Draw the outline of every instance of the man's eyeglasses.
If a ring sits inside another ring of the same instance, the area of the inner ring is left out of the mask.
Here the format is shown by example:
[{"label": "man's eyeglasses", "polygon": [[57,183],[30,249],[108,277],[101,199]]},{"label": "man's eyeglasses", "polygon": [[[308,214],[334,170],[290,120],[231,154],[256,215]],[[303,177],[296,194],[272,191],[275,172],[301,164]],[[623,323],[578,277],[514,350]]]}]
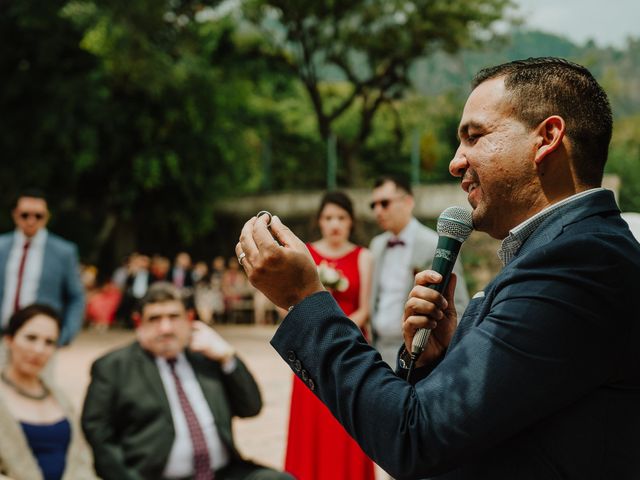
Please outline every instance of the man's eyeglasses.
[{"label": "man's eyeglasses", "polygon": [[40,212],[23,212],[19,214],[20,218],[24,220],[28,220],[30,217],[34,217],[36,221],[40,221],[44,219],[45,218],[45,214]]},{"label": "man's eyeglasses", "polygon": [[378,204],[384,209],[388,208],[388,207],[392,201],[397,200],[404,197],[404,195],[401,195],[401,196],[373,201],[369,204],[371,210],[374,210],[376,206]]}]

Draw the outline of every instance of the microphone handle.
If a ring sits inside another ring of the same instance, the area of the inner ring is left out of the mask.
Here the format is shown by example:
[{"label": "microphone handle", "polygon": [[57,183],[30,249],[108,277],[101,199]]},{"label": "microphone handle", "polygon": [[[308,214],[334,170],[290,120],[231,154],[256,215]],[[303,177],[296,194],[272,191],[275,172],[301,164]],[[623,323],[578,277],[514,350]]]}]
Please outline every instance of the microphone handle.
[{"label": "microphone handle", "polygon": [[[457,239],[445,236],[440,236],[431,269],[441,274],[444,279],[438,284],[433,284],[426,287],[441,293],[445,291],[449,282],[462,242]],[[422,353],[428,341],[432,329],[420,328],[416,333],[413,339],[411,355],[414,359]]]}]

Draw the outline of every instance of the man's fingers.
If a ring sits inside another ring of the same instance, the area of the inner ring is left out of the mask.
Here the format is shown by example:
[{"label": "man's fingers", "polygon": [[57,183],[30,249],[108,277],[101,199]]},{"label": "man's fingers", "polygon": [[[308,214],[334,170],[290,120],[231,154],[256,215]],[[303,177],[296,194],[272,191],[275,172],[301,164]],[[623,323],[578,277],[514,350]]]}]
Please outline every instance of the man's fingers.
[{"label": "man's fingers", "polygon": [[[263,254],[271,250],[275,247],[278,246],[268,226],[270,219],[268,215],[263,215],[257,218],[253,225],[252,232],[253,238],[259,250]],[[273,225],[273,221],[271,221],[271,225]]]},{"label": "man's fingers", "polygon": [[271,223],[271,231],[280,244],[287,247],[291,247],[301,242],[295,234],[285,225],[281,221],[278,216],[273,216]]},{"label": "man's fingers", "polygon": [[441,274],[433,270],[423,270],[425,271],[418,272],[415,276],[415,283],[418,285],[422,285],[424,286],[433,284],[437,284],[441,282],[443,278]]},{"label": "man's fingers", "polygon": [[437,321],[428,317],[422,316],[410,316],[405,319],[403,326],[403,330],[411,336],[413,336],[417,330],[422,328],[435,329],[438,325]]},{"label": "man's fingers", "polygon": [[436,320],[441,319],[444,315],[441,307],[431,301],[416,297],[410,297],[405,305],[405,317],[416,316],[420,316],[429,317]]},{"label": "man's fingers", "polygon": [[409,295],[409,299],[415,298],[427,301],[432,303],[438,308],[443,310],[447,309],[449,303],[444,296],[443,296],[438,292],[430,288],[420,285],[416,285],[411,291]]},{"label": "man's fingers", "polygon": [[248,274],[251,266],[256,260],[259,254],[258,248],[254,239],[253,231],[257,218],[253,217],[247,221],[243,227],[241,232],[239,241],[235,249],[238,260],[247,273]]},{"label": "man's fingers", "polygon": [[455,304],[454,300],[455,290],[457,283],[457,275],[454,273],[452,273],[448,283],[446,291],[444,293],[444,298],[449,299],[448,303],[449,305],[444,309],[455,312]]}]

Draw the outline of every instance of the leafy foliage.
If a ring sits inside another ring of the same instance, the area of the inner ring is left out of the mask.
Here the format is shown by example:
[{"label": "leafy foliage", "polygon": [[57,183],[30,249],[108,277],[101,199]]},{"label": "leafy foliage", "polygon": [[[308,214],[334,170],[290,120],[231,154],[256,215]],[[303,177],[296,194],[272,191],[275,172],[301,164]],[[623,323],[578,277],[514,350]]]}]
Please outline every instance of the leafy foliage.
[{"label": "leafy foliage", "polygon": [[[316,117],[318,130],[323,141],[327,141],[332,134],[338,134],[341,157],[346,163],[346,180],[356,184],[361,183],[364,178],[359,161],[364,146],[373,130],[374,117],[383,105],[392,110],[396,107],[393,101],[403,97],[409,85],[409,72],[413,62],[438,50],[453,52],[491,36],[493,23],[501,18],[505,7],[511,3],[507,0],[401,0],[362,0],[310,2],[301,2],[293,0],[251,0],[246,3],[245,13],[264,34],[263,54],[286,64],[295,72],[307,91]],[[340,80],[348,87],[341,91],[325,87],[327,80]],[[355,121],[346,122],[352,128],[344,129],[340,120],[345,116],[356,117]],[[397,124],[394,130],[402,131]]]},{"label": "leafy foliage", "polygon": [[[0,200],[7,211],[16,193],[25,186],[38,186],[48,192],[53,213],[52,228],[79,242],[83,258],[109,266],[136,248],[167,253],[205,243],[215,231],[220,242],[233,242],[237,232],[224,232],[224,223],[215,224],[215,204],[218,199],[270,190],[304,190],[324,187],[328,137],[337,134],[340,163],[338,185],[362,184],[382,173],[410,173],[412,154],[419,153],[421,183],[449,180],[447,165],[457,146],[456,128],[471,76],[481,67],[527,56],[558,55],[588,65],[609,93],[616,118],[608,171],[622,175],[620,201],[623,209],[640,211],[639,143],[640,79],[640,39],[630,39],[626,49],[599,48],[592,42],[581,46],[547,33],[513,30],[508,38],[493,35],[494,22],[504,16],[509,0],[346,0],[342,1],[234,0],[22,0],[18,2],[0,2],[0,72],[4,82],[0,95]],[[7,214],[0,219],[1,230],[12,228]]]}]

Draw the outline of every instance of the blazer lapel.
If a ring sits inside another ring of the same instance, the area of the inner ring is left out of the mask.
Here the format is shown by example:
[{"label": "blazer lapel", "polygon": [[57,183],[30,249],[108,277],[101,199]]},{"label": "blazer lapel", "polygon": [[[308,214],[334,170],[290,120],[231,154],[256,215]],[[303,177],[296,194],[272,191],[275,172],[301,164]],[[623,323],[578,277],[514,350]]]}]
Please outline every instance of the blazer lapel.
[{"label": "blazer lapel", "polygon": [[371,312],[377,311],[378,291],[380,282],[381,264],[386,248],[387,241],[391,236],[389,232],[385,232],[374,238],[370,246],[371,252],[374,259],[370,300],[370,306]]},{"label": "blazer lapel", "polygon": [[156,365],[154,357],[144,351],[140,345],[136,343],[135,345],[134,352],[135,363],[140,372],[140,376],[145,385],[154,395],[167,415],[171,416],[171,410],[157,365]]},{"label": "blazer lapel", "polygon": [[612,192],[607,190],[594,193],[583,199],[562,207],[543,222],[525,242],[517,253],[515,258],[485,287],[483,295],[474,295],[467,307],[463,316],[460,321],[451,344],[457,343],[471,327],[476,326],[487,314],[492,302],[496,285],[503,276],[509,274],[509,270],[517,266],[518,261],[528,253],[549,243],[559,236],[567,225],[592,215],[618,210]]},{"label": "blazer lapel", "polygon": [[192,367],[206,400],[209,405],[214,416],[218,420],[223,413],[219,406],[220,404],[219,399],[224,398],[225,393],[222,388],[219,379],[212,378],[211,372],[211,368],[205,367],[199,359],[195,358],[191,352],[186,351],[186,356]]},{"label": "blazer lapel", "polygon": [[[0,236],[0,275],[2,275],[2,281],[0,281],[0,303],[4,297],[4,293],[5,281],[4,283],[5,272],[9,254],[13,245],[14,233],[8,233]],[[2,325],[0,325],[0,332],[2,329]]]},{"label": "blazer lapel", "polygon": [[583,199],[572,202],[560,208],[541,224],[531,236],[525,242],[517,253],[516,258],[524,256],[525,254],[550,242],[560,235],[566,226],[590,216],[608,212],[619,212],[612,192],[608,190],[604,190],[591,194]]}]

